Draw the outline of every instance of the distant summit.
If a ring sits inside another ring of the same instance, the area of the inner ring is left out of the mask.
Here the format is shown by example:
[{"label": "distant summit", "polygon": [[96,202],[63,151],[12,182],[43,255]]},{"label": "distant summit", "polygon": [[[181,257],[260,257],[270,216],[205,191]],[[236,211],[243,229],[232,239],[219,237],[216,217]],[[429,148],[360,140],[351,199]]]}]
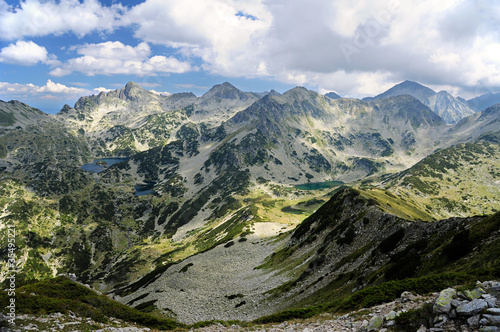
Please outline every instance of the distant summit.
[{"label": "distant summit", "polygon": [[200,98],[203,100],[205,100],[213,98],[217,98],[233,100],[241,100],[243,101],[251,98],[251,95],[241,91],[228,82],[223,83],[215,85],[207,92]]},{"label": "distant summit", "polygon": [[415,98],[430,108],[433,112],[437,114],[448,124],[453,124],[470,115],[474,114],[475,112],[467,103],[460,99],[454,97],[446,91],[441,91],[437,93],[433,90],[416,82],[410,81],[407,80],[394,86],[383,93],[373,97],[364,98],[363,101],[371,101],[396,96],[405,95],[409,95]]},{"label": "distant summit", "polygon": [[391,97],[393,96],[406,95],[404,94],[410,95],[414,97],[420,101],[425,104],[426,100],[431,97],[437,93],[435,91],[416,82],[407,80],[394,86],[388,90],[383,93],[376,96],[372,98],[366,98],[362,100],[373,100]]},{"label": "distant summit", "polygon": [[481,96],[468,100],[467,103],[470,107],[476,111],[481,111],[487,109],[487,108],[496,104],[500,103],[500,93],[493,93],[489,92],[489,93],[481,95]]},{"label": "distant summit", "polygon": [[334,92],[330,92],[326,94],[325,95],[325,96],[331,99],[339,99],[342,97]]}]

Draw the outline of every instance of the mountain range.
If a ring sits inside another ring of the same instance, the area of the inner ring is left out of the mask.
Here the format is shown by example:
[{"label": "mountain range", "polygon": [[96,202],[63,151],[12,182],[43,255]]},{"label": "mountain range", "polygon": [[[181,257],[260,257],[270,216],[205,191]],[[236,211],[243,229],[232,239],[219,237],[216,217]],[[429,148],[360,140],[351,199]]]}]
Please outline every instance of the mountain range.
[{"label": "mountain range", "polygon": [[[492,105],[495,97],[466,101],[443,91],[438,93],[417,83],[406,81],[375,97],[362,100],[343,98],[333,92],[323,95],[299,86],[281,94],[273,90],[263,93],[242,92],[228,82],[214,86],[200,98],[188,92],[166,96],[154,94],[131,82],[121,89],[80,98],[73,107],[66,105],[56,115],[49,115],[18,101],[0,102],[0,204],[2,224],[14,223],[17,230],[19,279],[26,283],[66,273],[76,273],[77,279],[129,306],[148,308],[186,323],[214,319],[253,319],[285,309],[321,303],[382,282],[448,272],[479,273],[477,265],[491,259],[485,273],[498,273],[497,260],[488,256],[499,245],[490,231],[496,230],[500,199],[500,104]],[[450,253],[457,241],[465,241],[470,248],[457,256]],[[1,262],[0,280],[5,280],[8,266]],[[7,242],[1,240],[0,257],[7,255]]]}]

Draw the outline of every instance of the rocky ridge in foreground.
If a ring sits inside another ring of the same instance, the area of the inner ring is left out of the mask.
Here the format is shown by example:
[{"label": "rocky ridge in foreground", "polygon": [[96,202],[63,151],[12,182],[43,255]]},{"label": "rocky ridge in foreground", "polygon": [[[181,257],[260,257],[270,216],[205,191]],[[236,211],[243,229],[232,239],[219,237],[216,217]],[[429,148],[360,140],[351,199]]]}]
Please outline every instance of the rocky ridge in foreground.
[{"label": "rocky ridge in foreground", "polygon": [[[309,331],[350,331],[355,332],[384,331],[415,331],[420,332],[437,331],[487,332],[500,330],[500,283],[496,281],[478,282],[472,290],[457,288],[448,288],[430,295],[416,295],[410,292],[403,292],[399,298],[394,301],[340,315],[325,313],[310,319],[285,321],[280,323],[260,325],[244,323],[250,326],[244,326],[223,322],[217,322],[204,327],[185,327],[180,330],[213,332],[211,331]],[[56,313],[46,316],[19,315],[16,320],[16,325],[9,327],[0,327],[0,331],[23,331],[27,330],[40,331],[46,330],[69,331],[91,330],[104,331],[150,331],[150,329],[112,318],[105,324],[96,322],[89,318],[78,317],[72,311],[67,314]],[[8,318],[2,315],[0,319],[0,324]]]}]

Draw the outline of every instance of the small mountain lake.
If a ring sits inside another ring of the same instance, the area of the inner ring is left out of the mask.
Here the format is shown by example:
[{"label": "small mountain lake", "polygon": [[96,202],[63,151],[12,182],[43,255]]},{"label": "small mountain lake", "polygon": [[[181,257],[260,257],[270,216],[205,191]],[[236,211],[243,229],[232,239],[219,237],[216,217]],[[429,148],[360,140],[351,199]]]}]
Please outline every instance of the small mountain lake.
[{"label": "small mountain lake", "polygon": [[[115,164],[125,161],[129,160],[129,158],[123,157],[113,157],[109,158],[104,158],[96,159],[91,163],[86,164],[81,166],[81,169],[93,173],[99,173],[105,170],[109,167]],[[156,183],[155,181],[146,181],[143,183],[134,185],[135,192],[135,196],[154,195],[158,194],[153,189]]]},{"label": "small mountain lake", "polygon": [[129,160],[129,158],[117,157],[112,157],[110,158],[105,158],[97,159],[92,162],[81,166],[81,169],[93,173],[98,173],[103,171],[107,168],[114,164],[125,161]]},{"label": "small mountain lake", "polygon": [[136,189],[135,195],[138,196],[142,196],[152,194],[154,195],[158,193],[157,192],[153,190],[154,186],[156,183],[155,181],[145,181],[145,183],[143,184],[136,184],[134,187],[135,191]]},{"label": "small mountain lake", "polygon": [[330,188],[338,186],[345,184],[341,181],[328,181],[324,182],[308,183],[296,185],[294,187],[295,189],[304,190],[318,190]]}]

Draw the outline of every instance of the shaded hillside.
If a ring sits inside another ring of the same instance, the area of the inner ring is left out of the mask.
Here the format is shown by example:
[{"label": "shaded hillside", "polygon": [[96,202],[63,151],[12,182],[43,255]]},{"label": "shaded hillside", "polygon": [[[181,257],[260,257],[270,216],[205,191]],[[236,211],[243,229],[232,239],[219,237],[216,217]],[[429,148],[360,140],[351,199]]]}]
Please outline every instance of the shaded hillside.
[{"label": "shaded hillside", "polygon": [[409,221],[381,211],[377,201],[363,197],[363,193],[352,189],[346,189],[337,193],[314,214],[305,220],[293,233],[285,246],[273,254],[261,268],[268,269],[293,276],[289,282],[271,292],[271,299],[282,308],[289,306],[300,307],[305,305],[326,303],[340,296],[346,296],[352,292],[392,280],[427,276],[444,272],[460,272],[478,276],[483,275],[500,276],[500,260],[494,256],[500,248],[500,241],[496,235],[500,229],[500,213],[487,217],[455,218],[433,222]]},{"label": "shaded hillside", "polygon": [[470,216],[480,214],[489,214],[500,210],[500,135],[496,134],[484,134],[480,139],[469,143],[461,143],[448,148],[438,150],[410,168],[394,176],[389,176],[384,182],[385,188],[396,195],[405,199],[427,213],[438,219],[453,216]]},{"label": "shaded hillside", "polygon": [[[44,315],[56,313],[75,315],[84,319],[91,320],[95,322],[108,322],[115,318],[153,328],[169,330],[183,326],[172,320],[154,316],[145,312],[121,304],[80,284],[73,282],[68,277],[59,276],[59,277],[32,284],[17,287],[15,296],[16,311],[16,315],[25,314]],[[0,293],[0,304],[4,309],[9,303],[10,299],[6,292]]]}]

